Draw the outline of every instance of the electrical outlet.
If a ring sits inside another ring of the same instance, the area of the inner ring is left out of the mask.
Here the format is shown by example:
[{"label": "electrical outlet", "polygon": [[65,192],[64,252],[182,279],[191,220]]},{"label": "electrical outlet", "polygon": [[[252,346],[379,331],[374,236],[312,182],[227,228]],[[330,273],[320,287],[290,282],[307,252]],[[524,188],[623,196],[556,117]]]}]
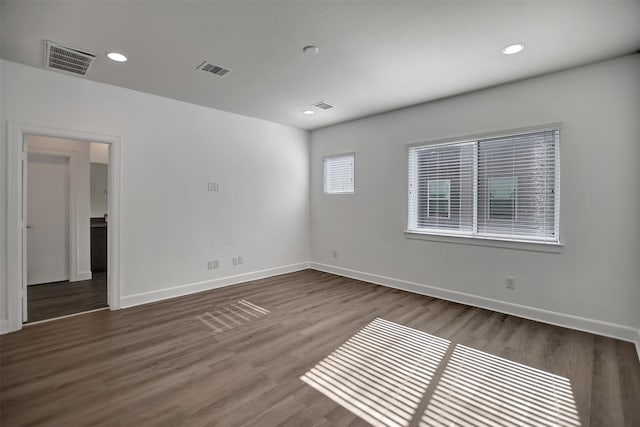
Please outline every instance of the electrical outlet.
[{"label": "electrical outlet", "polygon": [[513,277],[506,277],[505,280],[505,285],[507,289],[515,289],[515,278]]},{"label": "electrical outlet", "polygon": [[208,184],[208,191],[214,191],[214,183],[210,182]]},{"label": "electrical outlet", "polygon": [[233,257],[232,260],[233,265],[237,265],[238,263],[238,257]]},{"label": "electrical outlet", "polygon": [[213,191],[218,192],[220,191],[220,187],[219,183],[214,183]]},{"label": "electrical outlet", "polygon": [[214,261],[208,261],[207,266],[208,269],[210,270],[214,268]]},{"label": "electrical outlet", "polygon": [[219,260],[213,260],[213,269],[218,269],[219,267]]},{"label": "electrical outlet", "polygon": [[242,256],[238,256],[237,258],[238,262],[238,264],[243,264],[243,258]]},{"label": "electrical outlet", "polygon": [[332,253],[333,258],[337,258],[338,256],[338,254],[336,250],[335,249]]}]

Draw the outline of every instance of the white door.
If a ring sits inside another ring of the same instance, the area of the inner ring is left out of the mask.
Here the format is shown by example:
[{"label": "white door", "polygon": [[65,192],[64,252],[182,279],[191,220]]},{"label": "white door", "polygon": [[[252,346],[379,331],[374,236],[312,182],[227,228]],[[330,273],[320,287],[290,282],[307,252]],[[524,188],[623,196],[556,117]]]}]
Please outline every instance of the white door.
[{"label": "white door", "polygon": [[38,284],[69,280],[70,265],[69,258],[69,214],[70,196],[69,185],[70,181],[69,158],[61,156],[31,153],[28,156],[27,181],[27,285]]}]

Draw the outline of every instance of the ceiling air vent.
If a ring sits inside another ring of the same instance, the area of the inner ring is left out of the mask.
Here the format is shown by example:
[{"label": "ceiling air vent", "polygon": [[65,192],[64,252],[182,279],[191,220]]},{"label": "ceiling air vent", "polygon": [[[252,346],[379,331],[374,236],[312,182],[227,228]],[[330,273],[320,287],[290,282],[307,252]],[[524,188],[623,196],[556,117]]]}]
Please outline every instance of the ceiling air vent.
[{"label": "ceiling air vent", "polygon": [[215,65],[206,61],[203,61],[196,69],[211,73],[216,75],[222,77],[228,74],[231,70],[222,67],[217,65]]},{"label": "ceiling air vent", "polygon": [[67,47],[51,41],[45,41],[45,64],[47,68],[59,70],[70,73],[83,76],[87,76],[90,68],[96,56],[95,54],[90,53]]},{"label": "ceiling air vent", "polygon": [[326,110],[335,107],[332,105],[321,101],[314,104],[312,105],[318,108]]}]

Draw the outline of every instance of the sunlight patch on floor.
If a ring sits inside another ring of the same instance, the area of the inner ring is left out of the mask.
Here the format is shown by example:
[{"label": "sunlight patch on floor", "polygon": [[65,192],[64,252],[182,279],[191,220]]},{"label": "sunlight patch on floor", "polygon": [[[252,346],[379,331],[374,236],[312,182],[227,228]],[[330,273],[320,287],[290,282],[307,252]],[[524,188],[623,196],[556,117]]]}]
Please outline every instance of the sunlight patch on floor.
[{"label": "sunlight patch on floor", "polygon": [[449,341],[435,337],[426,333],[381,319],[376,319],[302,376],[303,381],[360,417],[375,426],[408,426],[436,369],[447,349]]},{"label": "sunlight patch on floor", "polygon": [[569,379],[520,364],[458,344],[455,348],[426,411],[420,423],[420,427],[451,426],[511,426],[532,427],[555,426],[574,427],[581,426]]},{"label": "sunlight patch on floor", "polygon": [[244,324],[269,314],[268,310],[243,299],[236,302],[221,307],[212,312],[208,312],[195,317],[209,327],[217,334]]},{"label": "sunlight patch on floor", "polygon": [[410,424],[422,427],[475,427],[498,426],[540,427],[580,427],[580,420],[569,379],[502,358],[459,344],[450,348],[450,341],[382,319],[377,318],[302,376],[301,380],[375,427],[405,427]]}]

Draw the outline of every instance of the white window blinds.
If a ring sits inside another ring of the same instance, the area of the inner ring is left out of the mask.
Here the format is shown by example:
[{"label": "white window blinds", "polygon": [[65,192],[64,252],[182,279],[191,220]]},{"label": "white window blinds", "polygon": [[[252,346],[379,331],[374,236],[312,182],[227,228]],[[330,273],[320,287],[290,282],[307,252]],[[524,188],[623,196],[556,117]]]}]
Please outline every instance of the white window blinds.
[{"label": "white window blinds", "polygon": [[346,154],[338,156],[328,157],[324,159],[323,170],[323,192],[329,194],[342,194],[354,192],[354,154]]},{"label": "white window blinds", "polygon": [[559,189],[559,151],[558,146],[559,130],[553,129],[498,137],[465,142],[413,147],[409,148],[409,200],[408,231],[443,234],[458,234],[481,237],[554,243],[558,243]]},{"label": "white window blinds", "polygon": [[552,241],[557,240],[556,193],[559,178],[556,172],[557,142],[557,130],[539,132],[482,140],[478,142],[478,201],[477,232],[482,234]]},{"label": "white window blinds", "polygon": [[475,147],[474,143],[458,143],[410,148],[409,153],[409,230],[438,229],[459,232],[471,232],[473,227],[474,171],[474,165]]}]

